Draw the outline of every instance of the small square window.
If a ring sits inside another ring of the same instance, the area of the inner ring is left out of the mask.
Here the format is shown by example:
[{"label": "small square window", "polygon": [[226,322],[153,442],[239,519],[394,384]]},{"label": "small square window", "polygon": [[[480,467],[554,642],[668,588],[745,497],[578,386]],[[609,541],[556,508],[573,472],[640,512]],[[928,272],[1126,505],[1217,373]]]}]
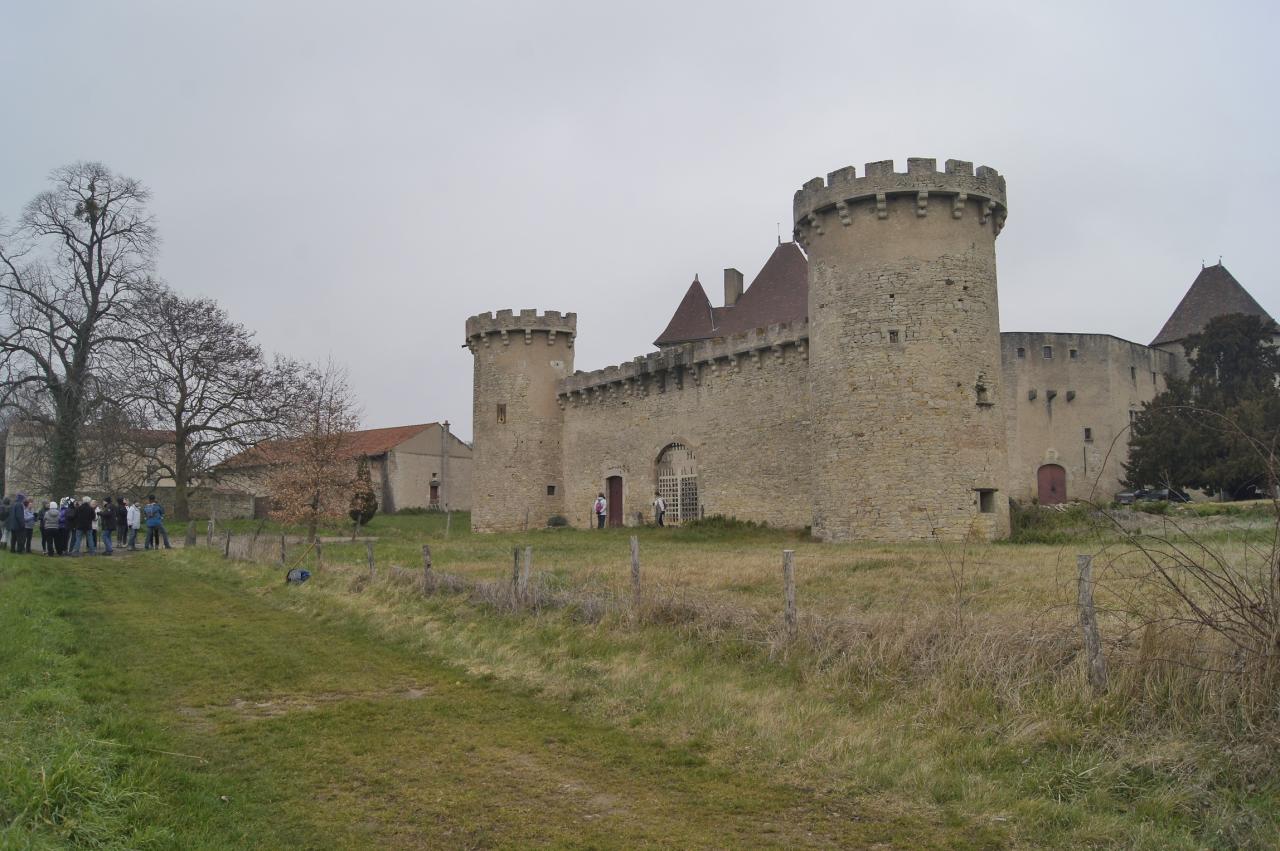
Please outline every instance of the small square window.
[{"label": "small square window", "polygon": [[1053,355],[1053,350],[1052,346],[1047,345],[1042,347],[1042,354],[1044,359],[1052,359]]},{"label": "small square window", "polygon": [[1088,427],[1083,428],[1084,436],[1084,442],[1093,442],[1092,428]]},{"label": "small square window", "polygon": [[888,342],[891,344],[897,344],[899,341],[899,334],[898,330],[888,330]]},{"label": "small square window", "polygon": [[556,485],[552,484],[548,484],[546,487],[546,494],[549,496],[554,496],[556,492]]},{"label": "small square window", "polygon": [[496,407],[496,420],[498,424],[505,424],[507,421],[507,408],[506,404],[500,403]]},{"label": "small square window", "polygon": [[1024,359],[1026,355],[1026,351],[1025,347],[1017,347],[1016,352],[1016,357],[1020,359]]},{"label": "small square window", "polygon": [[978,505],[980,513],[995,513],[995,491],[988,489],[978,489]]},{"label": "small square window", "polygon": [[1078,350],[1074,348],[1069,349],[1069,359],[1074,360],[1078,359]]}]

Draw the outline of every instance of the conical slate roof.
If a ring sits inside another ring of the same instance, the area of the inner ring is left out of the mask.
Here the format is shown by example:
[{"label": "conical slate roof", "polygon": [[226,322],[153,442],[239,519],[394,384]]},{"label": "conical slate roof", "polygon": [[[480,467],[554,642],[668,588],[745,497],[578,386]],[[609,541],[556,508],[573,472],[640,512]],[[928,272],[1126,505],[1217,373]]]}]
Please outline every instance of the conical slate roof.
[{"label": "conical slate roof", "polygon": [[1152,346],[1178,342],[1201,331],[1215,317],[1238,313],[1271,318],[1265,310],[1222,265],[1219,263],[1202,269],[1172,314],[1152,342]]},{"label": "conical slate roof", "polygon": [[696,275],[694,279],[667,326],[660,336],[653,343],[658,346],[671,345],[705,339],[713,336],[712,307],[704,290]]}]

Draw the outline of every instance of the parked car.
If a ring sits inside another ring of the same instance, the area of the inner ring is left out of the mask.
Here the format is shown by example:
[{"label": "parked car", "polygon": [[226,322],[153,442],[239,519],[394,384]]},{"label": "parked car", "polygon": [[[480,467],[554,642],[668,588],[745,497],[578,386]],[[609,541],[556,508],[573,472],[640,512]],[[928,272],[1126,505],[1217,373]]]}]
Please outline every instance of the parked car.
[{"label": "parked car", "polygon": [[1190,498],[1186,493],[1176,489],[1163,488],[1165,489],[1139,489],[1120,492],[1114,497],[1117,503],[1123,505],[1130,505],[1136,502],[1147,502],[1164,501],[1181,503],[1190,502]]},{"label": "parked car", "polygon": [[1166,489],[1151,490],[1146,492],[1142,499],[1144,501],[1161,501],[1183,503],[1190,502],[1190,498],[1186,493],[1176,489],[1164,488]]}]

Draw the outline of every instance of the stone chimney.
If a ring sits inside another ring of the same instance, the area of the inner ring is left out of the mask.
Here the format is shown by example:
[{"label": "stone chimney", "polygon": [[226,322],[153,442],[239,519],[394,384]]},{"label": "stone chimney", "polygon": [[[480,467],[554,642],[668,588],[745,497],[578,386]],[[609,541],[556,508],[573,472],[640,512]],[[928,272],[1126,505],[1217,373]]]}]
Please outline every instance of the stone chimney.
[{"label": "stone chimney", "polygon": [[736,304],[737,300],[741,297],[743,290],[743,274],[735,268],[726,268],[724,271],[724,306],[730,307]]}]

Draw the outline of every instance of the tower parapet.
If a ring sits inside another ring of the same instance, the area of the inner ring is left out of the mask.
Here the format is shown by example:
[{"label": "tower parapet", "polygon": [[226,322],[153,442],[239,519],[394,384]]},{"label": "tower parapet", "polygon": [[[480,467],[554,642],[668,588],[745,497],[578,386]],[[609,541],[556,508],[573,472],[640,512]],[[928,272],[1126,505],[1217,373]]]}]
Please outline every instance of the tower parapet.
[{"label": "tower parapet", "polygon": [[554,344],[561,333],[567,336],[566,345],[571,348],[576,334],[576,313],[562,313],[558,311],[547,311],[541,314],[535,309],[523,309],[518,312],[508,309],[497,311],[496,315],[490,311],[467,318],[465,327],[468,346],[490,344],[489,335],[496,335],[502,344],[509,344],[512,335],[524,335],[524,342],[531,342],[534,332],[546,332],[548,344]]},{"label": "tower parapet", "polygon": [[809,374],[813,430],[814,533],[825,540],[1000,537],[1008,533],[1006,437],[1002,397],[995,245],[1007,213],[1005,180],[996,170],[950,159],[941,173],[932,158],[911,158],[905,173],[894,172],[892,160],[867,164],[862,178],[849,166],[808,182],[794,195],[794,232],[809,256]]},{"label": "tower parapet", "polygon": [[557,399],[557,383],[573,373],[573,341],[576,334],[576,314],[527,309],[475,315],[466,320],[466,344],[474,356],[473,391],[473,498],[472,527],[478,531],[508,531],[543,527],[551,516],[563,514],[563,414]]},{"label": "tower parapet", "polygon": [[867,207],[861,214],[871,214],[880,219],[888,218],[889,198],[914,197],[910,212],[921,218],[931,215],[941,215],[959,219],[969,210],[975,212],[981,225],[992,219],[997,236],[1003,227],[1007,214],[1006,181],[993,167],[981,166],[975,171],[972,162],[950,159],[946,161],[942,172],[938,172],[934,158],[908,158],[906,173],[895,172],[893,160],[866,163],[863,177],[857,177],[855,167],[849,166],[829,173],[826,178],[816,177],[805,183],[794,195],[793,206],[796,239],[806,245],[821,227],[821,214],[834,213],[837,221],[846,228],[850,222],[850,207],[866,203]]}]

